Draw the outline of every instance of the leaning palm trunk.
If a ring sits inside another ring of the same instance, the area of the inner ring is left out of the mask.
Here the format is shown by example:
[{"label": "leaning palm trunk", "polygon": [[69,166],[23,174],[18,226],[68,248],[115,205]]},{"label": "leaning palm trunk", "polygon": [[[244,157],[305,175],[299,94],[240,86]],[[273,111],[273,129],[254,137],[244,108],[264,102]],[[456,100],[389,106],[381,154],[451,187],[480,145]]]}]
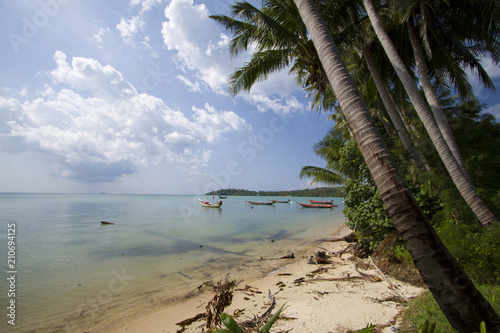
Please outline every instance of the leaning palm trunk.
[{"label": "leaning palm trunk", "polygon": [[412,17],[410,16],[407,21],[408,32],[414,54],[418,77],[419,77],[423,90],[439,129],[442,134],[445,141],[465,176],[470,180],[471,179],[457,145],[447,118],[442,109],[429,77],[421,43],[416,29],[413,23]]},{"label": "leaning palm trunk", "polygon": [[484,203],[477,193],[471,180],[462,171],[457,161],[451,152],[442,135],[431,112],[420,94],[402,60],[399,56],[374,8],[373,4],[371,0],[362,0],[375,32],[405,89],[417,113],[428,133],[435,147],[454,183],[467,204],[472,210],[482,225],[485,226],[498,222],[495,216]]},{"label": "leaning palm trunk", "polygon": [[294,0],[314,43],[333,90],[348,121],[360,149],[377,186],[381,197],[388,212],[422,276],[443,311],[454,328],[461,332],[474,332],[483,320],[489,329],[494,329],[500,323],[500,319],[491,306],[478,291],[443,244],[421,210],[418,206],[399,172],[392,156],[376,127],[362,98],[354,83],[326,26],[312,0]]},{"label": "leaning palm trunk", "polygon": [[408,152],[414,164],[421,170],[425,170],[425,165],[412,140],[398,111],[397,110],[392,99],[389,94],[387,86],[386,86],[380,73],[374,62],[371,52],[368,47],[364,47],[362,55],[373,78],[382,101],[397,132],[402,142],[404,147]]}]

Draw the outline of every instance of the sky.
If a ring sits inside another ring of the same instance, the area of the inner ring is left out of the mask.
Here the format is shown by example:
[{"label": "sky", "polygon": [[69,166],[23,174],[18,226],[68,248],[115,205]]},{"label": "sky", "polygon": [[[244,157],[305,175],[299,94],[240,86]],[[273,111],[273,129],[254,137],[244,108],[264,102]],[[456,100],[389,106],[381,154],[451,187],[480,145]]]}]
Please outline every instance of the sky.
[{"label": "sky", "polygon": [[[324,166],[325,162],[314,154],[313,145],[323,138],[333,123],[326,114],[311,110],[310,103],[286,70],[272,75],[252,88],[250,92],[231,97],[227,92],[227,77],[251,58],[251,53],[242,53],[231,59],[228,48],[231,36],[207,16],[215,14],[228,14],[233,0],[36,0],[0,1],[0,192],[179,194],[201,194],[221,188],[236,188],[254,190],[292,190],[310,187],[310,180],[298,178],[301,167],[307,165]],[[482,89],[473,76],[472,81],[480,101],[489,105],[486,110],[500,119],[500,94]],[[485,60],[485,66],[496,85],[500,86],[500,68]]]}]

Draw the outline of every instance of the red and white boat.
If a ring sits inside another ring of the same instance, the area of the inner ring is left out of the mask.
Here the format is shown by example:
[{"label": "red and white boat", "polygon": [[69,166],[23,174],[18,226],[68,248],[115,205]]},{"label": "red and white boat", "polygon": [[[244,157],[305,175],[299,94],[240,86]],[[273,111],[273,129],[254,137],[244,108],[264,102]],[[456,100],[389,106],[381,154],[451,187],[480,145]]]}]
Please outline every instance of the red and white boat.
[{"label": "red and white boat", "polygon": [[322,204],[327,205],[331,204],[329,205],[333,204],[333,200],[329,201],[320,201],[309,199],[308,200],[313,204]]},{"label": "red and white boat", "polygon": [[202,207],[215,208],[220,208],[222,205],[222,201],[220,200],[216,203],[211,203],[207,201],[205,201],[199,198],[198,200]]},{"label": "red and white boat", "polygon": [[332,204],[311,204],[297,203],[303,207],[308,208],[332,208],[335,206]]}]

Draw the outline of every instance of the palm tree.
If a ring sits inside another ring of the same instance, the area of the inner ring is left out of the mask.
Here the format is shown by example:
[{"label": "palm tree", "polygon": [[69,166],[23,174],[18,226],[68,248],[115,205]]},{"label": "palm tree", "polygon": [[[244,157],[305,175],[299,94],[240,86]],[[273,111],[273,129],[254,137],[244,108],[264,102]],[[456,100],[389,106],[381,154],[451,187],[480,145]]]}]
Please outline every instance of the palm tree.
[{"label": "palm tree", "polygon": [[[221,15],[214,15],[210,17],[232,32],[235,37],[231,40],[230,50],[232,57],[252,45],[257,45],[257,50],[243,67],[236,70],[231,76],[228,84],[230,93],[234,95],[242,91],[249,91],[253,84],[264,79],[271,73],[290,66],[290,72],[296,74],[297,81],[305,90],[311,93],[307,96],[312,98],[312,106],[316,106],[318,110],[331,110],[336,108],[336,99],[332,91],[312,43],[307,37],[307,33],[299,14],[292,0],[267,0],[261,10],[246,2],[237,2],[232,8],[232,17]],[[383,79],[375,82],[397,133],[418,169],[424,169],[424,164],[401,118],[383,85]],[[339,20],[335,19],[335,24],[331,28],[339,31],[340,38],[347,39],[347,33],[353,33],[354,25],[347,22],[351,14],[359,10],[359,4],[351,1],[336,1],[327,3],[326,12],[335,13],[336,18],[344,18],[343,25],[343,30],[339,30]],[[369,49],[365,47],[367,61],[371,59]],[[376,67],[370,66],[370,70],[375,78]],[[236,17],[242,18],[241,22]]]},{"label": "palm tree", "polygon": [[[316,91],[324,92],[328,87],[324,86],[325,81],[321,75],[322,69],[312,42],[308,39],[306,30],[300,18],[297,8],[293,4],[293,0],[267,0],[261,10],[245,1],[235,3],[232,7],[232,16],[218,15],[210,16],[235,36],[231,41],[230,48],[231,57],[256,45],[256,50],[253,54],[250,61],[245,63],[243,67],[238,69],[230,76],[228,84],[230,93],[234,95],[243,91],[249,91],[256,82],[266,79],[269,74],[288,68],[290,72],[295,74],[299,84],[304,87],[313,86]],[[239,16],[242,20],[235,19]]]},{"label": "palm tree", "polygon": [[401,117],[386,85],[377,67],[370,51],[369,47],[365,46],[362,53],[368,68],[377,87],[377,89],[382,99],[384,105],[390,117],[392,122],[396,129],[406,150],[410,153],[411,158],[419,170],[424,170],[426,167],[411,138]]},{"label": "palm tree", "polygon": [[295,0],[301,16],[309,32],[333,90],[349,123],[350,127],[378,188],[382,199],[388,212],[422,276],[446,316],[454,328],[461,332],[474,332],[483,320],[491,331],[497,329],[500,319],[491,306],[478,291],[472,282],[458,265],[456,261],[444,246],[418,206],[399,172],[390,152],[374,124],[367,108],[360,95],[326,26],[312,0]]},{"label": "palm tree", "polygon": [[464,174],[456,159],[451,152],[431,112],[424,101],[403,62],[396,50],[384,27],[382,22],[378,16],[371,0],[362,0],[375,32],[404,87],[432,141],[437,150],[457,188],[480,222],[484,226],[499,222],[496,218],[478,195],[469,177]]},{"label": "palm tree", "polygon": [[[486,87],[493,88],[493,84],[490,78],[475,55],[483,55],[487,53],[494,56],[495,49],[498,49],[498,40],[489,36],[499,35],[500,31],[497,20],[491,15],[478,14],[477,8],[491,8],[491,3],[476,3],[474,7],[477,10],[471,10],[469,2],[455,1],[452,6],[460,10],[451,10],[450,5],[431,0],[417,0],[410,4],[397,1],[392,2],[396,12],[401,12],[401,21],[406,23],[409,38],[414,55],[417,73],[424,93],[437,124],[446,142],[466,177],[470,177],[454,137],[446,116],[437,97],[431,81],[429,69],[426,64],[425,52],[430,61],[434,50],[438,52],[438,60],[443,57],[447,62],[443,64],[435,61],[429,65],[436,65],[437,74],[454,71],[453,75],[448,77],[455,82],[455,86],[462,96],[468,99],[472,97],[472,88],[467,79],[464,69],[469,68],[475,71]],[[465,35],[452,32],[458,26],[467,25],[470,21],[474,22]],[[485,37],[493,41],[489,43],[484,41]],[[468,41],[469,46],[464,44],[463,39]],[[419,26],[420,34],[417,28],[415,22]],[[448,19],[448,24],[442,24]],[[457,17],[456,13],[460,13],[460,17]],[[456,20],[449,20],[450,16]],[[463,11],[467,16],[463,17]]]},{"label": "palm tree", "polygon": [[315,145],[313,149],[316,154],[324,159],[327,163],[325,168],[310,166],[303,166],[299,174],[299,178],[313,178],[311,185],[317,183],[321,183],[329,185],[338,185],[344,182],[347,170],[343,170],[339,160],[340,152],[346,141],[343,131],[335,127],[331,129],[323,139]]}]

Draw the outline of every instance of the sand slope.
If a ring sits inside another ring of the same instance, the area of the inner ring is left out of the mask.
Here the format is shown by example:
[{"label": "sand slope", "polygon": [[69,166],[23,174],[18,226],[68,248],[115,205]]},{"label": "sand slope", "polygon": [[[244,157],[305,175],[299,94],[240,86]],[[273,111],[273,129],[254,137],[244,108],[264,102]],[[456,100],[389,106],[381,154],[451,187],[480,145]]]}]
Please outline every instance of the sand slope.
[{"label": "sand slope", "polygon": [[[370,324],[387,325],[386,331],[391,332],[394,321],[402,306],[402,298],[411,298],[421,293],[423,289],[392,280],[387,281],[373,266],[358,260],[352,254],[344,253],[339,256],[339,252],[349,245],[344,241],[331,242],[327,240],[309,251],[306,257],[287,265],[284,258],[284,268],[258,280],[240,282],[234,293],[233,302],[224,312],[233,315],[239,324],[260,317],[272,304],[269,293],[276,302],[272,314],[286,302],[286,306],[280,318],[272,328],[272,332],[341,332],[361,329]],[[176,323],[205,312],[205,307],[214,294],[202,287],[197,295],[177,304],[168,305],[166,309],[160,312],[127,324],[117,332],[137,333],[176,332],[181,328]],[[309,258],[319,251],[323,251],[328,254],[331,263],[322,265],[312,264]],[[202,332],[205,324],[204,320],[199,320],[186,327],[185,332]]]}]

